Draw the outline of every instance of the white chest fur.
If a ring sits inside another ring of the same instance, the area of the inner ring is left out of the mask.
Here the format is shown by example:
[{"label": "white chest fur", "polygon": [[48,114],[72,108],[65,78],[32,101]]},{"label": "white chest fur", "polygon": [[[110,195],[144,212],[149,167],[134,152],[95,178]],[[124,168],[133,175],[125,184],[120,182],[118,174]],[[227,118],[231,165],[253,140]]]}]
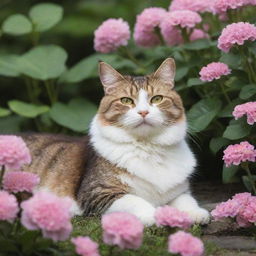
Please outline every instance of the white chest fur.
[{"label": "white chest fur", "polygon": [[134,193],[150,201],[164,203],[170,198],[170,194],[174,195],[179,191],[187,189],[187,185],[186,180],[192,173],[196,163],[194,156],[185,142],[186,124],[184,123],[174,125],[153,138],[148,138],[148,140],[138,141],[121,129],[116,127],[102,126],[98,123],[97,116],[93,120],[90,132],[91,136],[91,141],[97,152],[112,163],[119,167],[124,168],[132,175],[128,177],[124,175],[120,177],[122,181],[127,183],[132,189]]}]

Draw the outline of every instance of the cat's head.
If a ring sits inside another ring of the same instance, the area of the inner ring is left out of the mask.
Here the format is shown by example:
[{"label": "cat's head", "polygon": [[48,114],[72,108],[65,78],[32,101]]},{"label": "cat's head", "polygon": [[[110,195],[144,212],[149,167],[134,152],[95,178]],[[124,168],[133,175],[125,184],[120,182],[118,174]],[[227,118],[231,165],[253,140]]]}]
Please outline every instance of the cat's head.
[{"label": "cat's head", "polygon": [[167,58],[154,73],[146,76],[127,76],[121,74],[109,65],[103,62],[99,62],[99,74],[102,85],[103,85],[105,94],[101,101],[98,113],[99,119],[102,125],[107,126],[113,126],[121,128],[133,134],[145,135],[176,124],[185,121],[185,114],[181,98],[174,89],[175,63],[172,58]]}]

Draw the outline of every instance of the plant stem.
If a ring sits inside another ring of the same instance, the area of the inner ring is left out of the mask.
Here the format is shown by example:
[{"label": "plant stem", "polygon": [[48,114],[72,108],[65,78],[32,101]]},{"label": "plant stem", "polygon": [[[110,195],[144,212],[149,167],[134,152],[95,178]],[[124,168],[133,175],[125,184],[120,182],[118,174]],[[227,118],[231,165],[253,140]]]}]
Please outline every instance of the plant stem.
[{"label": "plant stem", "polygon": [[47,80],[43,83],[45,83],[45,85],[47,92],[51,105],[53,105],[56,101],[56,96],[54,91],[52,90],[53,88],[52,89],[53,85],[49,82],[51,81]]},{"label": "plant stem", "polygon": [[0,177],[0,189],[2,186],[2,182],[5,171],[5,167],[4,166],[1,168]]},{"label": "plant stem", "polygon": [[186,28],[181,28],[182,37],[183,37],[185,43],[187,43],[191,40],[189,40],[189,36],[187,32]]},{"label": "plant stem", "polygon": [[251,175],[251,171],[250,171],[248,162],[244,162],[246,163],[242,164],[243,169],[246,171],[250,181],[252,188],[254,196],[255,194],[256,196],[256,189],[252,174]]},{"label": "plant stem", "polygon": [[219,84],[225,98],[228,104],[232,103],[231,102],[231,101],[222,83],[220,82]]},{"label": "plant stem", "polygon": [[160,41],[162,46],[166,45],[165,44],[165,42],[161,33],[159,27],[155,27],[154,30],[155,33],[158,37]]}]

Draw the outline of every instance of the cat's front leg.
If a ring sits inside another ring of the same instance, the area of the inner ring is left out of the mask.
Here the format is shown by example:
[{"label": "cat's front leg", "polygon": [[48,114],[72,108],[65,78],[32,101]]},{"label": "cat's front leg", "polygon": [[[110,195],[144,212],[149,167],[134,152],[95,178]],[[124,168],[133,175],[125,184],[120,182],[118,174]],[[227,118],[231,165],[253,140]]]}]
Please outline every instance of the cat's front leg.
[{"label": "cat's front leg", "polygon": [[176,208],[182,211],[187,212],[194,222],[194,223],[203,224],[207,224],[210,220],[210,215],[208,211],[200,207],[197,202],[190,194],[186,193],[180,195],[176,198],[170,203],[171,206]]},{"label": "cat's front leg", "polygon": [[130,194],[128,194],[116,200],[109,208],[106,212],[106,213],[117,212],[127,212],[134,215],[140,219],[144,225],[149,226],[153,225],[155,222],[154,216],[155,212],[155,207],[147,201],[140,197]]}]

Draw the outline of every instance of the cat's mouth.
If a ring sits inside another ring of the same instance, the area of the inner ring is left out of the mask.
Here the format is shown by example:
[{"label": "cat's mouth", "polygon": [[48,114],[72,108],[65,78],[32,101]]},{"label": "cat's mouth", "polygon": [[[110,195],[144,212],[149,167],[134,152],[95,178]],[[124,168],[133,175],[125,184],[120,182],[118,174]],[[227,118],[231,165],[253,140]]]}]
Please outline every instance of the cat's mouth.
[{"label": "cat's mouth", "polygon": [[135,128],[141,127],[144,126],[151,126],[152,128],[153,125],[149,123],[149,122],[144,119],[140,122],[140,123],[135,126]]}]

